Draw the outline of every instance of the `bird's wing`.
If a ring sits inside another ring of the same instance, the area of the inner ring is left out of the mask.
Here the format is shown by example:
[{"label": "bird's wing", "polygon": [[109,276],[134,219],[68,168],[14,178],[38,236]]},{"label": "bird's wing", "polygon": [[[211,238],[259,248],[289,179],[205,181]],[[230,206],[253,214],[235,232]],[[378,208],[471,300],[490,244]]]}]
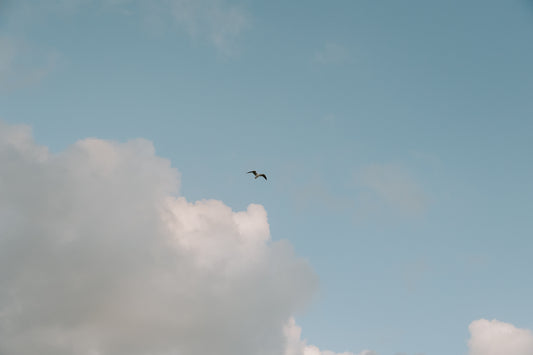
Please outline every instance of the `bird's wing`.
[{"label": "bird's wing", "polygon": [[266,181],[267,179],[267,178],[265,174],[262,174],[258,175],[259,178],[261,176],[264,177]]},{"label": "bird's wing", "polygon": [[257,175],[257,172],[253,170],[246,173],[254,173],[252,174]]}]

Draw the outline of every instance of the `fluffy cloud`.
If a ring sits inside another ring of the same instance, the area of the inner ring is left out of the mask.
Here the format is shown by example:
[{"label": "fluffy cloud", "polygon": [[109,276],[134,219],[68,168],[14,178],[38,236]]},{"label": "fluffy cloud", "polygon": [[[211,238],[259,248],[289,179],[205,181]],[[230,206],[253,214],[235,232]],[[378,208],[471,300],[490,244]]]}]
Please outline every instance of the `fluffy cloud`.
[{"label": "fluffy cloud", "polygon": [[490,321],[482,319],[471,323],[469,329],[471,337],[468,343],[469,349],[469,355],[533,355],[533,334],[530,330],[517,328],[513,325],[495,320]]},{"label": "fluffy cloud", "polygon": [[[23,126],[10,126],[0,122],[0,289],[0,353],[8,355],[178,355],[233,354],[270,355],[355,355],[350,352],[336,353],[307,344],[292,316],[308,302],[317,286],[316,277],[306,262],[296,257],[287,241],[271,242],[266,212],[262,206],[252,204],[244,211],[235,212],[220,201],[206,200],[191,203],[178,195],[179,175],[167,160],[157,157],[150,142],[140,139],[124,143],[87,139],[78,142],[59,154],[53,154],[33,141],[30,128]],[[533,355],[533,332],[499,321],[477,320],[470,324],[469,355]],[[357,355],[377,355],[374,351],[365,350]]]},{"label": "fluffy cloud", "polygon": [[[306,341],[301,339],[301,328],[295,324],[294,318],[291,318],[284,328],[284,332],[286,336],[287,342],[286,351],[284,355],[356,355],[351,352],[336,353],[332,351],[327,350],[323,351],[317,347],[312,345],[307,345]],[[357,355],[378,355],[375,351],[365,350]]]},{"label": "fluffy cloud", "polygon": [[179,175],[167,160],[157,157],[150,142],[140,139],[122,143],[91,139],[79,141],[60,154],[51,154],[46,148],[35,144],[28,127],[7,125],[0,122],[0,308],[0,353],[8,355],[123,355],[167,355],[244,354],[331,355],[305,344],[291,316],[308,302],[317,286],[317,279],[306,261],[296,257],[287,241],[271,242],[266,212],[262,206],[251,204],[245,211],[235,212],[218,200],[205,200],[192,203],[178,196]]}]

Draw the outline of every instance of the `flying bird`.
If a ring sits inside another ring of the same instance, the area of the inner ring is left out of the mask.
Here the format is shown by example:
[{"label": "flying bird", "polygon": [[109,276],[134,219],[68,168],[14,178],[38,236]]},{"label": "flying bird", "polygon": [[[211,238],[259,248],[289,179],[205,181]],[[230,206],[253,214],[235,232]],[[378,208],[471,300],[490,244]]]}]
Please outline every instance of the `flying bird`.
[{"label": "flying bird", "polygon": [[255,177],[256,180],[259,177],[263,177],[266,181],[267,179],[267,178],[265,174],[259,174],[254,170],[250,171],[246,173],[253,173]]}]

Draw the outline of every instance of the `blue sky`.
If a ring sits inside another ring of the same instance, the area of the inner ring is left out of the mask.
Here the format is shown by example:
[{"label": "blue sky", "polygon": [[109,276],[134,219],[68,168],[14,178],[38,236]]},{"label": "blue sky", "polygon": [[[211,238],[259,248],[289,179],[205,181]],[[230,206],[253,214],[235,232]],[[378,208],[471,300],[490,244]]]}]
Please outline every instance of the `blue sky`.
[{"label": "blue sky", "polygon": [[[123,142],[140,136],[153,142],[158,156],[168,159],[181,175],[181,194],[189,200],[216,199],[239,211],[253,202],[265,206],[273,240],[288,239],[297,254],[307,259],[320,280],[320,289],[311,305],[295,316],[304,338],[322,349],[358,352],[369,348],[380,354],[467,354],[470,322],[481,319],[494,319],[533,330],[533,260],[533,166],[530,159],[533,152],[533,3],[526,1],[422,1],[236,1],[79,1],[6,1],[0,7],[0,118],[10,124],[30,124],[36,141],[59,153],[81,138],[92,137]],[[253,181],[244,172],[254,169],[268,174],[269,182]]]}]

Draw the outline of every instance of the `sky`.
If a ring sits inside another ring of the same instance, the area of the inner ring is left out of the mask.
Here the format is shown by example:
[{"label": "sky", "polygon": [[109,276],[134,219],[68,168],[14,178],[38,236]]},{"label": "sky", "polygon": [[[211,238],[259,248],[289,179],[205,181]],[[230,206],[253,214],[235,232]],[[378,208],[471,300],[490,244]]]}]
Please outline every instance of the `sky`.
[{"label": "sky", "polygon": [[[533,164],[533,2],[526,0],[371,1],[139,0],[0,0],[0,347],[1,354],[152,355],[272,355],[533,355]],[[253,179],[250,170],[266,173],[269,180]]]}]

